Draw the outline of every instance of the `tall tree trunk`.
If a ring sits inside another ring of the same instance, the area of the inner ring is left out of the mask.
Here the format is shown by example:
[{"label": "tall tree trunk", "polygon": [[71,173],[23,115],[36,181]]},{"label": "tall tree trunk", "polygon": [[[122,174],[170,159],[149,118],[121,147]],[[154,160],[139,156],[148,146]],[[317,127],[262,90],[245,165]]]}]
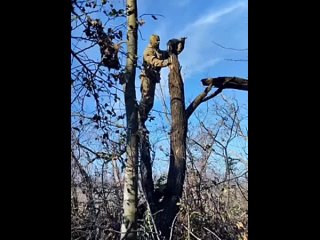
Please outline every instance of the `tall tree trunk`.
[{"label": "tall tree trunk", "polygon": [[169,81],[169,91],[170,91],[172,123],[170,141],[170,164],[167,182],[167,185],[164,198],[164,210],[161,217],[159,225],[162,234],[168,239],[170,232],[170,228],[175,217],[179,210],[178,203],[182,196],[183,185],[185,177],[186,161],[186,144],[187,122],[185,109],[184,86],[180,72],[180,68],[178,59],[176,55],[172,55],[172,65],[170,66]]},{"label": "tall tree trunk", "polygon": [[126,70],[124,88],[127,123],[127,145],[126,147],[127,161],[125,173],[123,204],[123,221],[121,227],[121,239],[125,239],[132,240],[136,238],[137,198],[137,193],[138,151],[138,112],[135,89],[135,77],[136,73],[137,51],[137,7],[136,0],[127,0],[127,51]]},{"label": "tall tree trunk", "polygon": [[140,163],[141,181],[143,190],[148,202],[150,206],[151,211],[154,212],[156,209],[154,195],[154,186],[152,174],[152,168],[150,152],[150,144],[149,139],[147,135],[142,135],[140,138],[140,143],[141,141],[140,148],[140,156],[141,160]]}]

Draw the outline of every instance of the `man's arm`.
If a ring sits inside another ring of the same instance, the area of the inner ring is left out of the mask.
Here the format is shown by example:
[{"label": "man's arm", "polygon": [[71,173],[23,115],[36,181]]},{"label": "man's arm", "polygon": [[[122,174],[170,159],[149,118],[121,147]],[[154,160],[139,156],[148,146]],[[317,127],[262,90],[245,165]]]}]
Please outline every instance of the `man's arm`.
[{"label": "man's arm", "polygon": [[157,57],[152,50],[146,49],[146,51],[144,53],[144,60],[150,65],[154,67],[165,67],[169,65],[170,63],[168,59],[164,59],[162,60],[157,58]]},{"label": "man's arm", "polygon": [[165,50],[160,50],[158,51],[161,56],[160,59],[168,59],[169,57],[169,52]]}]

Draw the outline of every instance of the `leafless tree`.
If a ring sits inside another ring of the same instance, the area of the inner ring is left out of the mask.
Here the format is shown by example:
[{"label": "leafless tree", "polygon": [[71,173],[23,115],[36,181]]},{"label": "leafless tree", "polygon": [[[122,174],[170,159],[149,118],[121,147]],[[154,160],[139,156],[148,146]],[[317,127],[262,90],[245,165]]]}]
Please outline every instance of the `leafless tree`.
[{"label": "leafless tree", "polygon": [[[138,104],[135,85],[136,69],[141,64],[137,56],[138,26],[143,25],[143,20],[138,18],[137,0],[126,0],[126,6],[116,6],[107,1],[80,1],[72,0],[71,92],[72,146],[71,152],[72,174],[72,239],[142,239],[146,237],[150,239],[168,239],[178,235],[173,232],[186,231],[189,237],[211,239],[217,238],[232,239],[227,232],[235,234],[238,222],[224,221],[227,217],[223,213],[233,211],[235,198],[247,199],[246,173],[246,159],[233,153],[231,145],[238,138],[246,138],[246,134],[240,123],[238,105],[224,98],[224,106],[214,102],[209,109],[213,110],[212,115],[222,119],[213,126],[199,119],[200,139],[193,138],[188,131],[191,126],[188,121],[201,104],[222,95],[223,89],[248,90],[248,80],[237,77],[223,77],[199,79],[205,88],[191,103],[186,106],[183,81],[178,56],[172,55],[173,63],[170,67],[168,87],[170,94],[170,114],[165,115],[170,124],[168,149],[164,150],[169,160],[168,173],[156,178],[153,166],[156,151],[152,135],[141,135],[138,131]],[[119,65],[106,65],[106,49],[117,47],[117,54]],[[213,214],[219,213],[221,218],[208,218],[201,223],[192,210],[208,213],[211,206],[214,210]],[[227,230],[216,231],[209,227],[208,223],[224,226]],[[94,13],[101,13],[104,20],[92,18]],[[182,222],[181,228],[175,228],[175,222]],[[141,182],[141,193],[138,192],[138,178]],[[224,170],[217,170],[215,160]],[[197,154],[195,149],[200,149],[201,155]],[[193,230],[191,226],[198,226],[198,230]],[[108,22],[114,23],[112,29]],[[244,227],[246,222],[240,221]],[[119,42],[127,43],[120,46]],[[157,19],[152,13],[152,19]]]}]

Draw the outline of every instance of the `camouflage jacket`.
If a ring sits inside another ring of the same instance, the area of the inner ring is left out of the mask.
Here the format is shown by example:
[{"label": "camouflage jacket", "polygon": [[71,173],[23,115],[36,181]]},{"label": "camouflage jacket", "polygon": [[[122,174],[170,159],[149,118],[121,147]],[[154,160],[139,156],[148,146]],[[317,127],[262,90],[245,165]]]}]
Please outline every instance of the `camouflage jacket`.
[{"label": "camouflage jacket", "polygon": [[158,82],[160,79],[160,68],[168,66],[168,61],[166,60],[168,57],[168,53],[167,51],[163,51],[159,49],[154,48],[149,44],[145,50],[143,56],[143,64],[144,70],[142,71],[142,75],[145,75],[156,80]]}]

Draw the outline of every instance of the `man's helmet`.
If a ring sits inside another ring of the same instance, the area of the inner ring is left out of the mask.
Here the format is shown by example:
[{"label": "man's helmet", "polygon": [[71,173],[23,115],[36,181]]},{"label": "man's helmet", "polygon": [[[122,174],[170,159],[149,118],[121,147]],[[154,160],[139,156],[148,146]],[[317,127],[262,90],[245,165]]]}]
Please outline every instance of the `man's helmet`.
[{"label": "man's helmet", "polygon": [[160,41],[160,37],[158,35],[152,34],[154,35],[151,35],[150,39],[150,43],[152,47],[157,48],[159,47]]}]

